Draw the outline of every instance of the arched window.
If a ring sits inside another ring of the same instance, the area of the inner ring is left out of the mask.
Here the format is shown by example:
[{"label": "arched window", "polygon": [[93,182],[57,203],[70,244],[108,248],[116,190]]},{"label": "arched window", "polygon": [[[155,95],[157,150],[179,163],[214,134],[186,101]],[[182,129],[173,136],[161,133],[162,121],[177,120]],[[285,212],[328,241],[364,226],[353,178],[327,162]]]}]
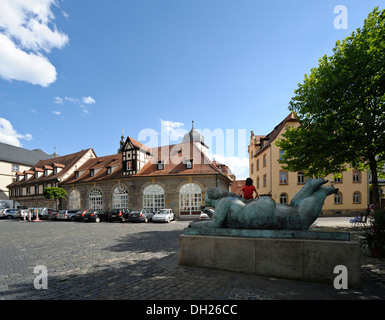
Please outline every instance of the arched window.
[{"label": "arched window", "polygon": [[89,194],[89,209],[92,210],[99,210],[103,209],[103,200],[102,193],[99,189],[95,189],[95,188],[91,190]]},{"label": "arched window", "polygon": [[80,201],[80,193],[77,189],[73,189],[69,194],[68,199],[68,208],[74,210],[79,209],[81,208]]},{"label": "arched window", "polygon": [[161,209],[165,207],[165,193],[163,187],[157,184],[153,184],[148,186],[143,190],[143,208],[153,210],[151,211],[156,212],[160,209]]},{"label": "arched window", "polygon": [[282,193],[280,196],[280,203],[283,204],[287,204],[288,202],[288,195],[286,193]]},{"label": "arched window", "polygon": [[194,183],[187,183],[180,188],[179,196],[180,200],[180,214],[185,215],[200,214],[200,209],[202,205],[202,191],[200,186]]},{"label": "arched window", "polygon": [[112,208],[115,209],[121,209],[128,208],[128,193],[127,189],[121,186],[117,186],[113,191],[112,198]]}]

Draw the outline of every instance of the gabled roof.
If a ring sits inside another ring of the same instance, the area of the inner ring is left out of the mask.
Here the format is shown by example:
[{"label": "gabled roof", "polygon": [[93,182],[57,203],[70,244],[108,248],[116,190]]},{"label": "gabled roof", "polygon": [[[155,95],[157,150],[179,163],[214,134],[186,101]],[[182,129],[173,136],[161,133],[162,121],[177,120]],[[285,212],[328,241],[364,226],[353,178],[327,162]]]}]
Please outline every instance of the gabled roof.
[{"label": "gabled roof", "polygon": [[255,157],[256,157],[261,153],[267,149],[270,145],[277,137],[282,130],[286,125],[289,122],[296,122],[295,116],[293,112],[292,112],[280,123],[274,128],[272,132],[265,136],[258,136],[260,141],[259,144],[263,143],[263,147],[259,150],[258,150],[254,156]]},{"label": "gabled roof", "polygon": [[[90,159],[87,161],[67,178],[63,183],[66,184],[70,184],[84,182],[97,181],[118,178],[122,177],[122,154],[116,154],[112,155],[95,158]],[[111,174],[107,174],[107,168],[110,167],[113,169]],[[94,176],[90,175],[91,170],[94,170]],[[77,172],[79,173],[79,177],[75,177]]]},{"label": "gabled roof", "polygon": [[140,149],[140,150],[144,152],[149,153],[151,152],[151,148],[150,148],[138,141],[133,138],[128,136],[122,150],[127,149],[127,145],[131,143],[134,148],[138,150]]},{"label": "gabled roof", "polygon": [[[178,175],[211,174],[217,174],[225,176],[200,149],[196,146],[194,142],[184,143],[183,142],[178,144],[160,147],[152,149],[152,156],[149,161],[140,171],[136,176],[161,176]],[[192,160],[194,166],[190,169],[187,169],[186,163]],[[158,161],[164,162],[164,167],[162,170],[158,170]]]},{"label": "gabled roof", "polygon": [[59,156],[55,153],[51,155],[48,154],[39,149],[29,150],[0,142],[0,161],[12,162],[12,163],[25,165],[30,166],[34,165],[36,163],[41,160],[51,159]]},{"label": "gabled roof", "polygon": [[[24,180],[24,179],[18,182],[14,182],[7,187],[11,187],[26,186],[31,185],[42,184],[54,181],[59,181],[63,176],[67,174],[69,170],[73,169],[77,162],[90,151],[94,152],[92,148],[91,148],[75,153],[64,156],[53,158],[55,159],[42,160],[36,163],[31,169],[25,172],[33,175],[27,181]],[[42,175],[36,179],[33,174],[37,170],[41,168],[48,169],[46,168],[53,169],[53,167],[63,168],[62,170],[56,174],[50,172],[48,176]],[[19,172],[18,175],[22,175]]]},{"label": "gabled roof", "polygon": [[[165,146],[149,149],[152,155],[149,160],[139,172],[135,175],[130,176],[131,178],[140,177],[165,176],[186,175],[193,175],[216,174],[229,178],[227,172],[223,172],[214,164],[210,160],[193,142],[188,143],[181,143],[174,145]],[[85,182],[90,182],[122,178],[122,154],[117,154],[91,159],[86,162],[67,178],[62,184],[71,184]],[[164,166],[162,170],[158,170],[158,161],[164,162]],[[186,163],[192,160],[193,164],[192,169],[187,169]],[[107,174],[107,167],[113,168],[111,174]],[[91,177],[90,170],[94,169],[94,176]],[[76,172],[79,172],[79,176],[76,179]]]}]

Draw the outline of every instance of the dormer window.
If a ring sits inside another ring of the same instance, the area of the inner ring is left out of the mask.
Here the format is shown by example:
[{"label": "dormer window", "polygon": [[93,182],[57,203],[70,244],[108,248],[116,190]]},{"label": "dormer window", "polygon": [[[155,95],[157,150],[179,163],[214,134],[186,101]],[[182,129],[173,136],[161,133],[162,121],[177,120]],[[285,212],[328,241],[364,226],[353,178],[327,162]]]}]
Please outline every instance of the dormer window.
[{"label": "dormer window", "polygon": [[93,177],[95,173],[95,170],[94,169],[90,169],[90,176]]},{"label": "dormer window", "polygon": [[49,176],[52,172],[53,168],[52,166],[44,165],[43,170],[44,168],[44,175],[45,177]]},{"label": "dormer window", "polygon": [[75,178],[78,179],[79,177],[79,171],[76,171],[75,174]]},{"label": "dormer window", "polygon": [[56,175],[57,173],[57,167],[54,167],[53,170],[53,174]]},{"label": "dormer window", "polygon": [[37,179],[39,177],[38,172],[35,172],[34,174],[34,178]]},{"label": "dormer window", "polygon": [[107,175],[110,175],[112,172],[112,168],[111,167],[107,167],[106,172]]},{"label": "dormer window", "polygon": [[164,162],[159,160],[157,165],[157,169],[159,170],[163,170],[164,168]]},{"label": "dormer window", "polygon": [[188,169],[192,169],[193,167],[193,160],[189,160],[187,161],[186,162],[186,168]]}]

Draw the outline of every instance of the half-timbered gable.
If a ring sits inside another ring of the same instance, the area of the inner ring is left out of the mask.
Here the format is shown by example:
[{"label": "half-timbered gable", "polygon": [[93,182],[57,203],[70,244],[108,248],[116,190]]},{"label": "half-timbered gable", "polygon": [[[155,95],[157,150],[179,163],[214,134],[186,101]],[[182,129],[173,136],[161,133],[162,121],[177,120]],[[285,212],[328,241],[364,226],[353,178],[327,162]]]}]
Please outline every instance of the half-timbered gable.
[{"label": "half-timbered gable", "polygon": [[148,161],[151,155],[151,149],[141,143],[130,137],[127,137],[126,141],[123,147],[122,152],[123,176],[136,175],[143,167]]}]

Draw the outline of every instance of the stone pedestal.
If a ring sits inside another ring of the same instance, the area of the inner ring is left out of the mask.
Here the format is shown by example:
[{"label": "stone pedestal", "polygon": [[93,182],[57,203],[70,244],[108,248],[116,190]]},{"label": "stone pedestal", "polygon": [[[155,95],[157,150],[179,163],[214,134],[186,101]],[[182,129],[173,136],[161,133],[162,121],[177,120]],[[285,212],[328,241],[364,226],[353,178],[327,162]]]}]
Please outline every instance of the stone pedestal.
[{"label": "stone pedestal", "polygon": [[360,288],[360,247],[358,243],[344,240],[331,240],[284,238],[264,238],[204,235],[193,235],[185,234],[179,236],[179,264],[192,267],[199,267],[281,278],[298,280],[330,283],[331,286],[338,274],[334,274],[334,268],[339,265],[347,266],[348,274],[348,287]]}]

